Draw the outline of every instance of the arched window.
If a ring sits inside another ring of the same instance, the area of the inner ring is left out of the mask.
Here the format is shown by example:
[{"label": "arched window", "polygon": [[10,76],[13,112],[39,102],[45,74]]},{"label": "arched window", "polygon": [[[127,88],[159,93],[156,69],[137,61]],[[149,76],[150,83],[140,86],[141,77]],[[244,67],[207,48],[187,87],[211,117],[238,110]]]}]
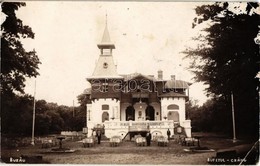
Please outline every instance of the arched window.
[{"label": "arched window", "polygon": [[179,110],[179,106],[174,104],[172,104],[168,106],[167,109],[170,110]]},{"label": "arched window", "polygon": [[133,106],[128,106],[126,109],[126,121],[133,120],[134,122],[135,118],[135,110]]},{"label": "arched window", "polygon": [[155,115],[155,111],[153,107],[149,105],[149,107],[148,105],[145,111],[146,115],[146,120],[155,120],[155,116],[153,115]]},{"label": "arched window", "polygon": [[103,112],[102,117],[102,122],[107,121],[109,121],[109,113],[107,112]]}]

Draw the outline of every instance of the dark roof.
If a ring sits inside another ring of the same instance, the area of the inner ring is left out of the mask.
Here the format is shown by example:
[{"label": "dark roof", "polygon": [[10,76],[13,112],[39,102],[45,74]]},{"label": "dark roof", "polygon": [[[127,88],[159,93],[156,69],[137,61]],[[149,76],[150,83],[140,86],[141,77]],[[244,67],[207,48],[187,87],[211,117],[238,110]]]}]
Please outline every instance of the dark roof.
[{"label": "dark roof", "polygon": [[138,77],[143,77],[152,81],[157,82],[165,82],[165,88],[172,89],[187,89],[191,84],[191,83],[181,80],[163,80],[155,78],[154,75],[144,75],[140,73],[135,72],[137,73],[128,74],[122,75],[124,74],[120,74],[124,79],[126,81],[134,79]]},{"label": "dark roof", "polygon": [[165,84],[165,88],[168,89],[186,89],[192,84],[181,80],[168,80]]},{"label": "dark roof", "polygon": [[188,97],[184,94],[182,94],[171,91],[171,92],[161,94],[161,95],[158,96],[160,97]]},{"label": "dark roof", "polygon": [[140,73],[133,73],[131,74],[119,75],[123,77],[125,81],[131,80],[136,78],[139,77],[143,77],[152,81],[156,80],[155,79],[153,76],[149,75],[144,75]]}]

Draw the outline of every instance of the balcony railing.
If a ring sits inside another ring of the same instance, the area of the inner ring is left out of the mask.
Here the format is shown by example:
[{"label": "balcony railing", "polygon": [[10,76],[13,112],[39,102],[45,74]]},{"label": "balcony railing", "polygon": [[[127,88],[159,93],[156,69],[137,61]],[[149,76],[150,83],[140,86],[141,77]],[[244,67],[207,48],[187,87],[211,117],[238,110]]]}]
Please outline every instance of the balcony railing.
[{"label": "balcony railing", "polygon": [[151,128],[173,128],[175,123],[176,124],[179,122],[175,122],[171,120],[168,121],[105,121],[104,124],[106,129],[114,129],[125,128],[129,128],[129,130],[133,130],[137,129],[142,130]]}]

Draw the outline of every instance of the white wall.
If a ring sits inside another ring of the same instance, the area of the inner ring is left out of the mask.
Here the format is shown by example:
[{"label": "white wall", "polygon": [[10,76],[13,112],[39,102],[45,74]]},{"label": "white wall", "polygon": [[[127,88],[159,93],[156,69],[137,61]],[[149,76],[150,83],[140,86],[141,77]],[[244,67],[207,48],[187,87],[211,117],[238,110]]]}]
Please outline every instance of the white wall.
[{"label": "white wall", "polygon": [[[122,103],[120,109],[120,102],[119,100],[105,99],[101,99],[97,100],[93,100],[92,104],[87,104],[87,108],[88,114],[87,118],[88,124],[88,132],[89,130],[88,136],[92,135],[91,134],[91,129],[97,124],[101,124],[102,122],[102,113],[105,111],[109,113],[109,122],[114,122],[114,123],[122,121],[125,121],[125,112],[126,108],[131,104],[129,103]],[[159,122],[161,117],[161,120],[167,122],[168,120],[163,118],[163,117],[168,115],[168,112],[173,110],[168,110],[167,107],[172,104],[178,105],[179,106],[179,110],[175,110],[173,111],[178,111],[180,120],[180,125],[184,127],[187,135],[189,138],[191,135],[191,131],[190,120],[185,120],[185,98],[178,97],[180,98],[162,98],[161,101],[161,105],[157,103],[151,103],[151,106],[153,106],[155,110],[155,120]],[[128,130],[128,127],[124,128],[121,127],[117,128],[112,128],[106,129],[106,136],[110,137],[116,135],[125,136]],[[140,119],[139,120],[145,120],[145,110],[147,106],[145,103],[141,103],[142,108],[140,108],[140,103],[136,103],[134,106],[135,110],[136,110],[135,115],[136,121],[138,121],[138,112],[140,109],[142,112],[142,118]],[[154,133],[160,131],[161,134],[167,136],[166,132],[169,127],[172,131],[172,135],[173,133],[173,127],[166,126],[162,127],[151,129]],[[105,104],[109,105],[109,110],[102,110],[102,105],[103,105]],[[111,118],[113,114],[114,111],[114,115],[115,119],[113,121]],[[156,112],[159,112],[159,115],[156,115]],[[88,120],[90,115],[90,121]]]},{"label": "white wall", "polygon": [[[166,97],[162,98],[161,101],[162,114],[161,116],[162,120],[166,120],[164,118],[165,115],[167,117],[169,111],[178,111],[180,120],[180,122],[181,124],[184,120],[185,122],[185,98],[181,97],[174,97],[176,98],[170,97],[168,98]],[[172,104],[174,104],[179,106],[179,110],[168,110],[167,107]]]},{"label": "white wall", "polygon": [[[162,120],[160,119],[161,117],[161,107],[159,103],[155,102],[151,103],[150,102],[151,107],[152,105],[155,111],[155,115],[154,114],[155,120],[156,121]],[[158,115],[156,115],[157,111],[158,113]]]},{"label": "white wall", "polygon": [[[88,107],[91,107],[87,109],[90,110],[90,122],[92,122],[98,124],[102,123],[102,113],[104,112],[108,112],[109,114],[109,120],[110,122],[113,115],[114,115],[115,120],[119,120],[120,118],[120,101],[115,99],[96,99],[92,102],[91,106],[89,103]],[[102,105],[109,105],[109,110],[102,110]]]}]

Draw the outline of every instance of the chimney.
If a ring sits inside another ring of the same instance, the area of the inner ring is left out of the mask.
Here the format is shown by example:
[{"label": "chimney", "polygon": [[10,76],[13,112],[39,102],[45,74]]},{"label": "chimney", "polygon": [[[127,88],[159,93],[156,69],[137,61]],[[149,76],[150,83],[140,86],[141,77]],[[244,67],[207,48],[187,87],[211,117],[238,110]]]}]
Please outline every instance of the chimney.
[{"label": "chimney", "polygon": [[171,75],[171,80],[175,80],[175,75]]},{"label": "chimney", "polygon": [[163,79],[163,71],[162,70],[158,70],[158,79],[161,80]]}]

